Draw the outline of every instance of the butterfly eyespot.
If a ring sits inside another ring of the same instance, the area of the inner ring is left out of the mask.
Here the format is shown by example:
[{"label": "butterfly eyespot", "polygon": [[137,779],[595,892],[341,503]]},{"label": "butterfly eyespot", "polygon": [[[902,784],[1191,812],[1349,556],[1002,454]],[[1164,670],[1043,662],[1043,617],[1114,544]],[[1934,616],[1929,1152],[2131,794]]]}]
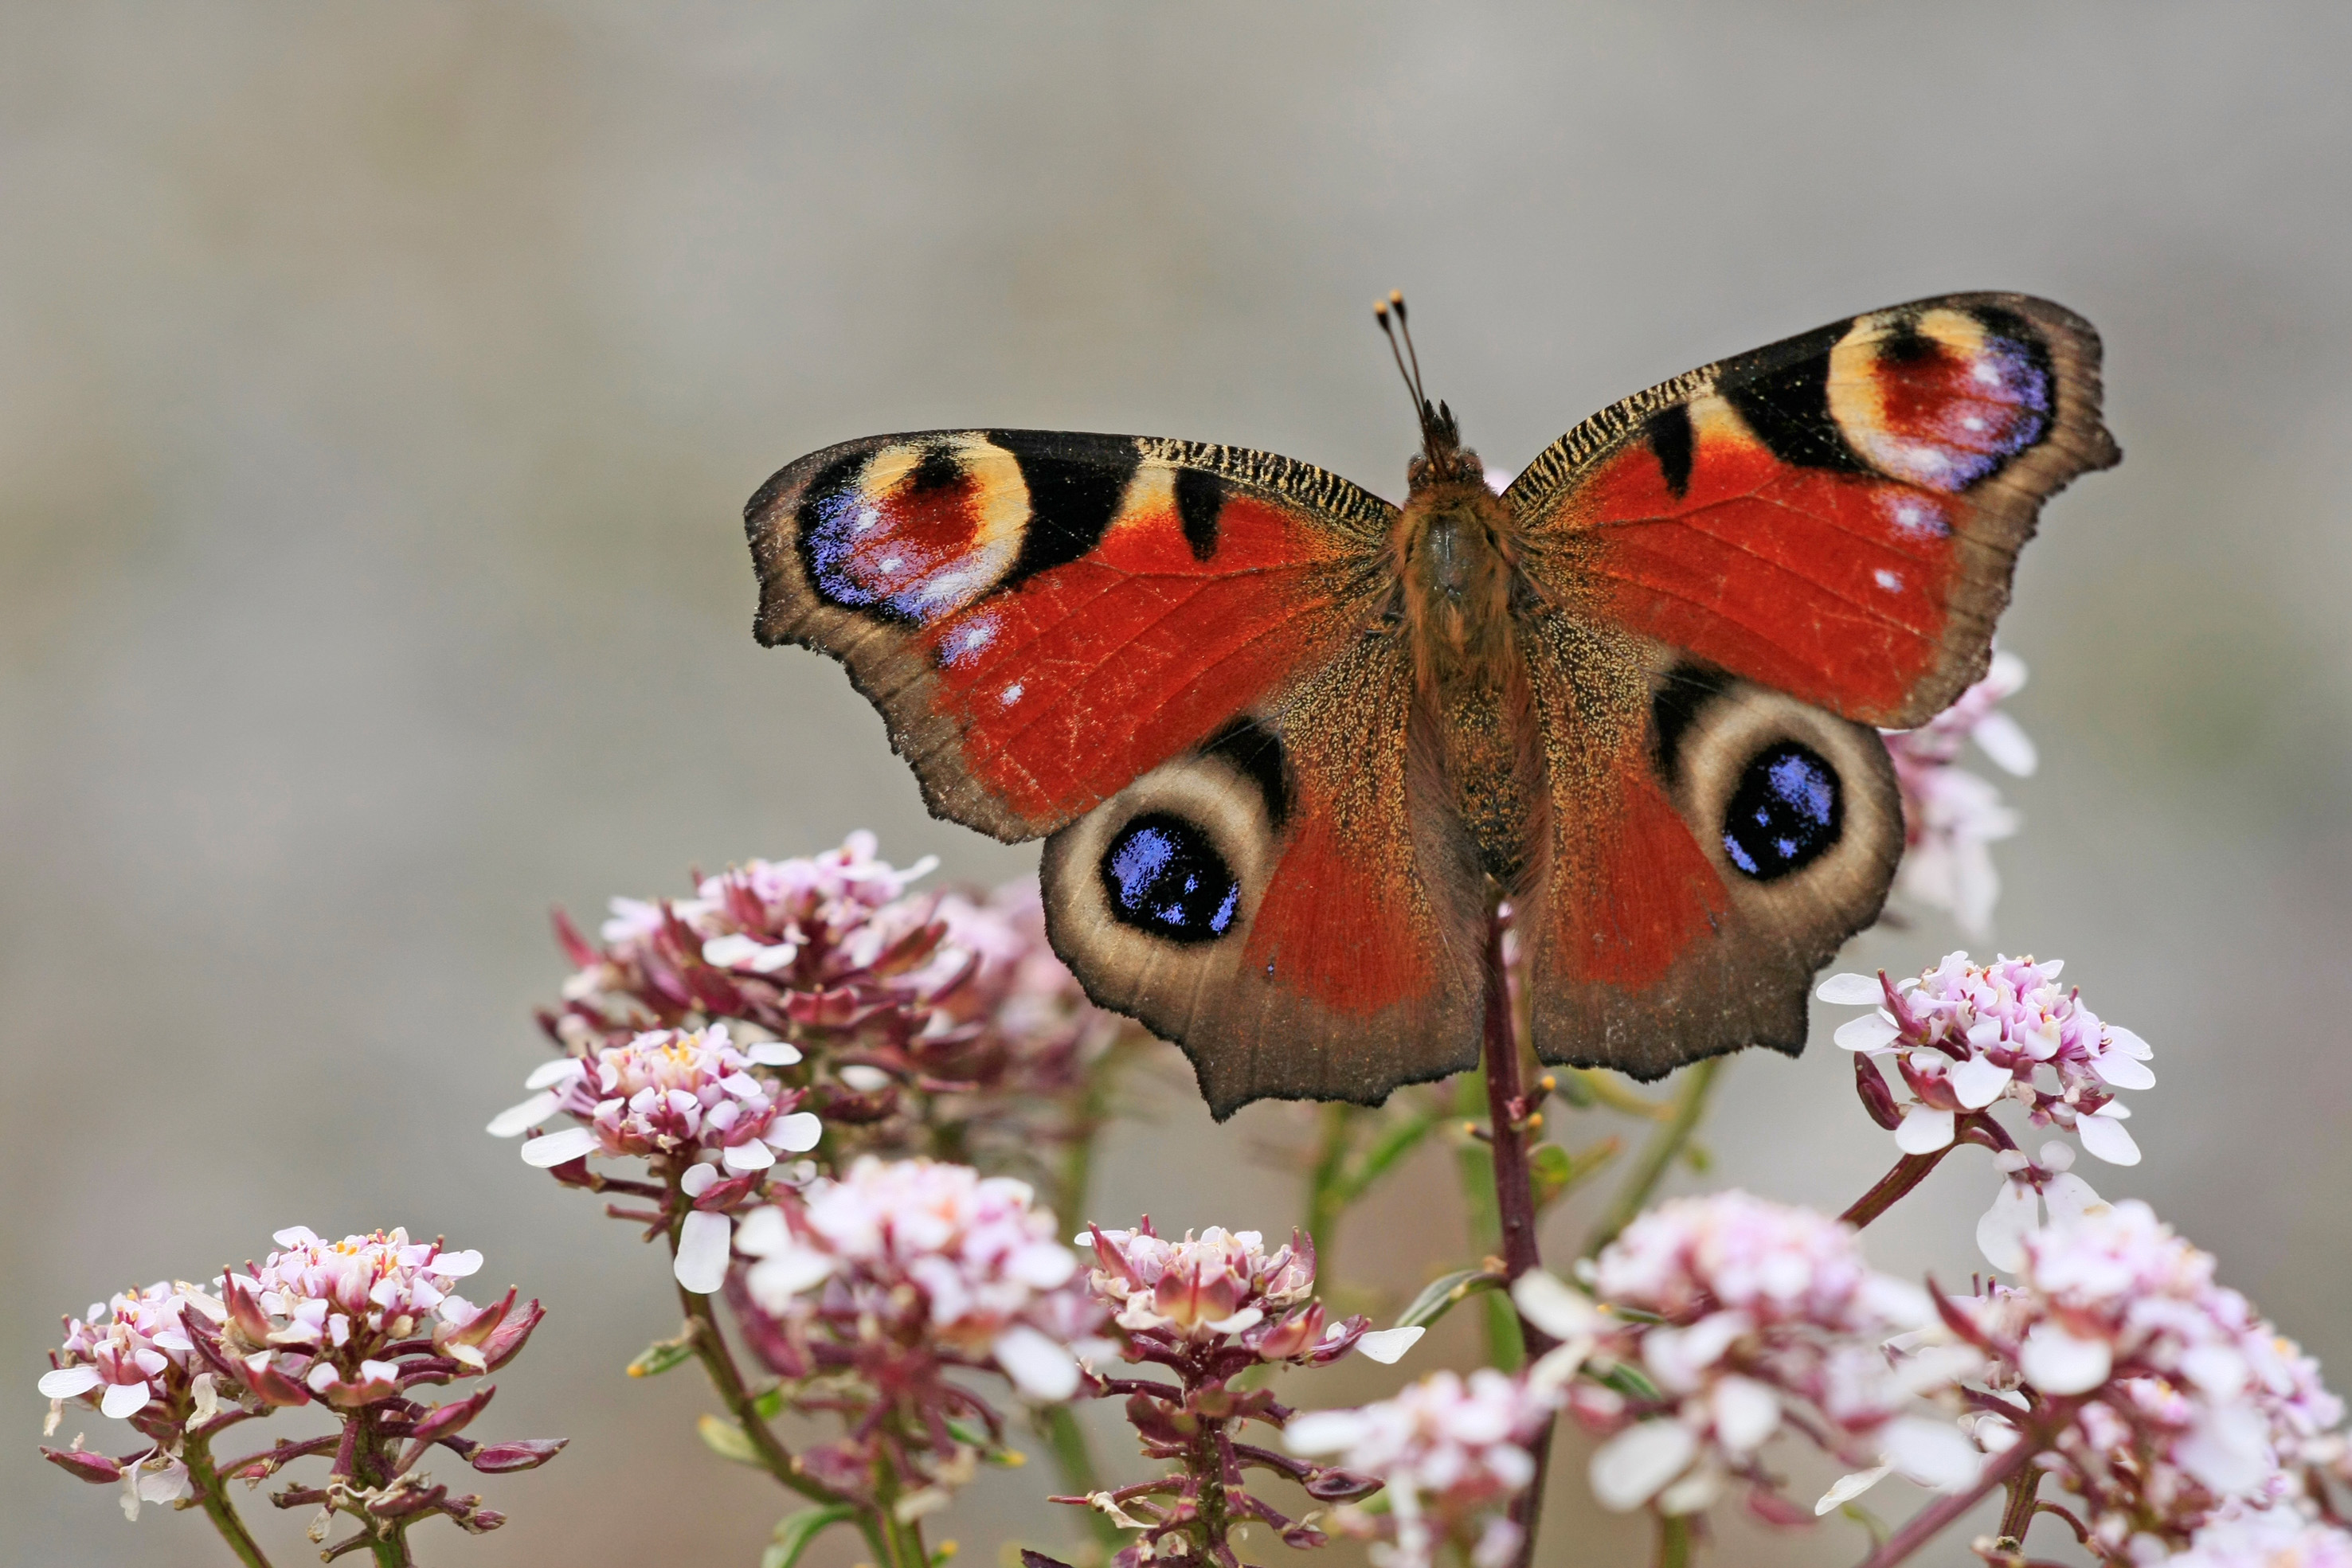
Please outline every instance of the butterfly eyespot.
[{"label": "butterfly eyespot", "polygon": [[1793,741],[1780,741],[1763,749],[1748,762],[1725,810],[1721,836],[1725,851],[1734,866],[1752,879],[1768,882],[1801,870],[1837,843],[1843,828],[1842,786],[1836,771],[1819,753]]},{"label": "butterfly eyespot", "polygon": [[1100,861],[1100,874],[1112,917],[1148,934],[1187,945],[1216,941],[1233,929],[1240,903],[1240,884],[1206,832],[1196,824],[1168,812],[1155,810],[1135,818],[1114,834]]}]

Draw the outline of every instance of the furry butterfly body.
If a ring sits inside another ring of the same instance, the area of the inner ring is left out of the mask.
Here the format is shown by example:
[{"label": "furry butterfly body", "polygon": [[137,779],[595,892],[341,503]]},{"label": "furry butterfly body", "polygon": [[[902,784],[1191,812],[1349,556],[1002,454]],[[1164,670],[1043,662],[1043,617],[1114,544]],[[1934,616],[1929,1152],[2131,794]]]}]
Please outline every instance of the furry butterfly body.
[{"label": "furry butterfly body", "polygon": [[1322,471],[1260,452],[1153,438],[1005,431],[924,432],[844,443],[789,465],[752,498],[746,521],[762,590],[758,636],[833,653],[880,710],[935,813],[1011,841],[1042,836],[1049,935],[1091,995],[1184,1047],[1217,1113],[1265,1095],[1379,1101],[1398,1085],[1475,1063],[1485,942],[1494,899],[1512,899],[1541,1058],[1646,1075],[1748,1043],[1801,1050],[1811,975],[1879,910],[1903,843],[1899,802],[1876,729],[1922,722],[1981,673],[2017,554],[2048,494],[2117,456],[2099,420],[2098,340],[2084,321],[2025,296],[1968,294],[1880,310],[1680,376],[1593,415],[1549,448],[1500,496],[1434,410],[1401,509]]}]

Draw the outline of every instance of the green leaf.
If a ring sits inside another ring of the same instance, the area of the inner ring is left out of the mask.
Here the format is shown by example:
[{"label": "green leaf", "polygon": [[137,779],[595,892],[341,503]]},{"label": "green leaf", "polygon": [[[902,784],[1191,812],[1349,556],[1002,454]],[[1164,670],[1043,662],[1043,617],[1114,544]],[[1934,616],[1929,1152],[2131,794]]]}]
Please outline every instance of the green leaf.
[{"label": "green leaf", "polygon": [[658,1375],[695,1358],[695,1332],[690,1328],[675,1338],[657,1341],[649,1345],[627,1364],[626,1375],[634,1378],[642,1378]]},{"label": "green leaf", "polygon": [[835,1524],[855,1521],[857,1515],[856,1507],[846,1502],[803,1510],[781,1521],[772,1532],[772,1544],[763,1551],[759,1568],[793,1568],[808,1546],[825,1530]]},{"label": "green leaf", "polygon": [[1713,1168],[1714,1157],[1710,1150],[1704,1145],[1694,1140],[1687,1145],[1683,1152],[1683,1161],[1694,1172],[1704,1175]]},{"label": "green leaf", "polygon": [[786,1393],[782,1384],[778,1383],[761,1391],[752,1397],[752,1407],[755,1415],[764,1419],[772,1419],[781,1414],[785,1407]]},{"label": "green leaf", "polygon": [[699,1417],[697,1427],[698,1434],[706,1446],[723,1458],[755,1468],[764,1468],[760,1457],[741,1427],[733,1421],[713,1414],[705,1414]]},{"label": "green leaf", "polygon": [[1569,1189],[1576,1175],[1574,1162],[1567,1150],[1557,1144],[1541,1143],[1529,1151],[1528,1164],[1533,1199],[1537,1210],[1539,1214]]},{"label": "green leaf", "polygon": [[1593,1374],[1599,1382],[1630,1397],[1648,1401],[1662,1399],[1662,1394],[1643,1373],[1625,1363],[1620,1362],[1612,1364],[1606,1372]]},{"label": "green leaf", "polygon": [[1502,1276],[1482,1270],[1462,1270],[1442,1276],[1426,1286],[1396,1321],[1394,1327],[1426,1327],[1444,1316],[1453,1305],[1473,1294],[1499,1288],[1504,1281]]}]

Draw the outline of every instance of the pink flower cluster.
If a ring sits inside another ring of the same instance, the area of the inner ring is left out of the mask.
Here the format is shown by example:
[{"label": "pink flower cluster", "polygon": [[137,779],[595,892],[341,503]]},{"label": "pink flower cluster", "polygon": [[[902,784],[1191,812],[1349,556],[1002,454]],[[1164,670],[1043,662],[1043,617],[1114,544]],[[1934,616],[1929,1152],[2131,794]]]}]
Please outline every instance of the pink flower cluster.
[{"label": "pink flower cluster", "polygon": [[223,1276],[227,1316],[222,1337],[256,1392],[271,1404],[300,1402],[297,1391],[344,1408],[391,1398],[414,1383],[439,1383],[491,1370],[518,1354],[542,1315],[535,1301],[517,1313],[512,1290],[502,1301],[478,1307],[454,1292],[457,1282],[480,1269],[478,1251],[446,1252],[438,1243],[412,1244],[402,1228],[328,1241],[299,1225],[275,1234],[280,1248],[250,1273]]},{"label": "pink flower cluster", "polygon": [[1024,1398],[1045,1404],[1070,1399],[1081,1387],[1080,1357],[1108,1353],[1098,1335],[1102,1315],[1078,1281],[1078,1261],[1024,1183],[924,1158],[890,1162],[866,1156],[838,1180],[820,1180],[745,1217],[736,1244],[754,1262],[740,1275],[737,1297],[750,1342],[772,1369],[791,1381],[852,1374],[829,1385],[824,1397],[847,1418],[851,1431],[837,1443],[802,1451],[802,1467],[849,1496],[866,1495],[877,1458],[891,1459],[900,1474],[923,1477],[940,1501],[970,1473],[971,1446],[949,1423],[972,1417],[996,1440],[1003,1429],[997,1412],[949,1375],[959,1368],[1001,1372]]},{"label": "pink flower cluster", "polygon": [[1110,1047],[1122,1024],[1090,1007],[1045,943],[1034,884],[1010,887],[985,898],[958,893],[918,897],[907,890],[933,862],[899,870],[877,858],[874,835],[859,831],[837,850],[804,859],[753,861],[698,882],[695,898],[658,902],[616,899],[596,946],[559,918],[558,934],[576,966],[560,1010],[541,1017],[552,1039],[582,1058],[651,1030],[691,1030],[728,1021],[740,1038],[791,1041],[810,1054],[795,1077],[846,1152],[932,1153],[949,1130],[953,1146],[1035,1161],[1040,1144],[1072,1133],[1086,1067]]},{"label": "pink flower cluster", "polygon": [[1370,1558],[1379,1568],[1430,1568],[1438,1546],[1451,1542],[1476,1568],[1501,1568],[1516,1557],[1523,1534],[1504,1511],[1533,1480],[1537,1469],[1530,1445],[1559,1404],[1558,1393],[1489,1369],[1478,1369],[1466,1381],[1452,1372],[1438,1372],[1383,1401],[1357,1409],[1312,1412],[1293,1417],[1284,1431],[1285,1444],[1294,1453],[1331,1458],[1349,1471],[1381,1482],[1390,1505],[1385,1520],[1349,1504],[1339,1509],[1334,1521],[1344,1532],[1374,1539]]},{"label": "pink flower cluster", "polygon": [[[1537,1275],[1514,1292],[1529,1315],[1617,1375],[1578,1381],[1569,1388],[1570,1409],[1585,1427],[1608,1437],[1591,1458],[1591,1483],[1603,1506],[1621,1511],[1649,1504],[1670,1515],[1707,1508],[1734,1479],[1746,1481],[1750,1508],[1776,1523],[1800,1520],[1758,1458],[1765,1443],[1793,1427],[1850,1464],[1893,1467],[1923,1484],[1956,1490],[1975,1478],[1979,1461],[1949,1423],[1906,1413],[1920,1396],[1949,1391],[1979,1364],[1975,1352],[1917,1339],[1934,1315],[1924,1291],[1867,1268],[1853,1228],[1824,1216],[1733,1191],[1669,1201],[1640,1216],[1598,1258],[1590,1276],[1607,1315],[1570,1310],[1570,1290]],[[1911,1353],[1893,1358],[1885,1342],[1913,1333]]]},{"label": "pink flower cluster", "polygon": [[795,1046],[766,1040],[739,1049],[723,1022],[695,1030],[654,1030],[583,1058],[566,1056],[540,1068],[526,1082],[534,1095],[494,1118],[487,1130],[495,1136],[514,1136],[564,1113],[580,1124],[529,1138],[520,1147],[524,1163],[558,1172],[582,1183],[635,1190],[640,1184],[612,1184],[586,1173],[583,1163],[589,1155],[646,1158],[663,1182],[646,1192],[661,1200],[662,1209],[639,1217],[664,1229],[677,1206],[686,1207],[675,1236],[673,1271],[680,1286],[701,1295],[717,1291],[726,1276],[733,1225],[730,1211],[757,1197],[780,1154],[805,1153],[818,1145],[824,1128],[815,1114],[797,1109],[806,1091],[781,1088],[753,1070],[791,1066],[802,1059]]},{"label": "pink flower cluster", "polygon": [[2000,885],[1989,846],[2015,833],[2021,820],[1988,781],[1956,765],[1965,745],[1970,738],[1997,766],[2013,776],[2031,776],[2039,761],[2032,739],[1998,705],[2024,686],[2027,673],[2023,661],[2006,652],[1995,652],[1988,673],[1941,714],[1916,730],[1883,732],[1902,798],[1907,843],[1895,891],[1912,904],[1948,911],[1968,936],[1987,936]]},{"label": "pink flower cluster", "polygon": [[767,1170],[780,1153],[800,1153],[814,1147],[823,1131],[817,1116],[793,1109],[804,1098],[801,1091],[782,1090],[751,1070],[790,1065],[801,1060],[797,1049],[782,1041],[761,1041],[739,1049],[723,1022],[695,1030],[656,1030],[636,1036],[625,1044],[603,1048],[587,1060],[570,1056],[547,1064],[525,1081],[534,1095],[495,1118],[488,1129],[495,1136],[513,1136],[563,1113],[583,1124],[526,1141],[521,1149],[525,1163],[546,1169],[593,1155],[652,1159],[678,1167],[714,1161],[734,1176]]},{"label": "pink flower cluster", "polygon": [[2000,957],[1981,967],[1957,951],[1914,980],[1840,973],[1822,983],[1817,994],[1827,1002],[1875,1009],[1841,1026],[1833,1038],[1841,1047],[1893,1066],[1906,1093],[1894,1093],[1878,1070],[1856,1063],[1864,1101],[1907,1155],[1931,1155],[1966,1140],[1993,1147],[2007,1181],[1979,1228],[1979,1243],[1994,1266],[2013,1271],[2020,1264],[2019,1239],[2037,1227],[2037,1197],[2063,1217],[2099,1203],[2096,1192],[2069,1171],[2074,1159],[2063,1145],[2048,1145],[2038,1163],[2025,1158],[1990,1113],[2005,1103],[2021,1107],[2031,1124],[2070,1131],[2086,1152],[2111,1164],[2136,1165],[2141,1154],[2124,1124],[2129,1113],[2116,1092],[2152,1087],[2151,1048],[2132,1030],[2101,1020],[2060,979],[2063,961]]},{"label": "pink flower cluster", "polygon": [[2021,1284],[1959,1305],[1952,1319],[1993,1359],[1999,1404],[1972,1422],[1976,1441],[1989,1452],[2004,1452],[2026,1431],[2058,1423],[2053,1450],[2038,1460],[2084,1502],[2093,1544],[2118,1556],[2141,1537],[2176,1546],[2226,1506],[2274,1507],[2305,1493],[2305,1472],[2342,1454],[2343,1404],[2321,1384],[2317,1365],[2256,1313],[2242,1295],[2214,1282],[2214,1260],[2175,1235],[2143,1203],[2129,1200],[2026,1237]]},{"label": "pink flower cluster", "polygon": [[[444,1446],[486,1473],[533,1469],[564,1445],[533,1440],[485,1446],[457,1435],[491,1397],[488,1387],[451,1405],[425,1406],[410,1397],[415,1390],[495,1370],[520,1352],[542,1315],[536,1301],[517,1309],[515,1292],[478,1308],[453,1291],[481,1265],[480,1254],[410,1242],[400,1229],[329,1242],[299,1226],[278,1233],[279,1247],[258,1267],[223,1274],[218,1296],[185,1281],[121,1293],[82,1320],[72,1320],[39,1389],[53,1401],[51,1430],[65,1401],[78,1401],[134,1426],[151,1443],[142,1452],[117,1458],[82,1448],[44,1451],[52,1461],[86,1480],[124,1484],[126,1511],[135,1518],[139,1501],[182,1501],[198,1483],[186,1456],[201,1453],[214,1479],[263,1479],[294,1458],[334,1452],[337,1486],[280,1493],[287,1506],[315,1502],[359,1516],[363,1529],[346,1543],[394,1538],[416,1519],[442,1514],[472,1532],[498,1528],[502,1516],[410,1472],[430,1447]],[[346,1425],[345,1435],[284,1444],[245,1459],[215,1464],[208,1444],[236,1423],[316,1400],[333,1409]]]},{"label": "pink flower cluster", "polygon": [[1316,1269],[1313,1245],[1302,1236],[1270,1250],[1257,1231],[1229,1232],[1216,1226],[1177,1241],[1158,1237],[1147,1217],[1133,1231],[1092,1227],[1077,1240],[1095,1253],[1088,1283],[1097,1297],[1118,1309],[1116,1321],[1134,1343],[1240,1354],[1245,1362],[1287,1362],[1321,1366],[1356,1349],[1377,1361],[1391,1364],[1422,1335],[1423,1329],[1371,1331],[1365,1318],[1328,1322],[1322,1305],[1311,1298]]}]

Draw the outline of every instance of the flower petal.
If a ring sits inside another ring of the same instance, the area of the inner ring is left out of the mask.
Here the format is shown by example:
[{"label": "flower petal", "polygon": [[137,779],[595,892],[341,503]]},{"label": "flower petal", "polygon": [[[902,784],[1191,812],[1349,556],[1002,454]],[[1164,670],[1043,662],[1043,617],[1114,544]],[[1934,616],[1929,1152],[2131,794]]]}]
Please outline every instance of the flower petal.
[{"label": "flower petal", "polygon": [[1601,1313],[1589,1296],[1569,1285],[1548,1271],[1538,1269],[1522,1275],[1511,1287],[1512,1301],[1528,1322],[1558,1340],[1564,1341],[1597,1333],[1602,1325]]},{"label": "flower petal", "polygon": [[1770,1387],[1752,1379],[1734,1375],[1720,1378],[1711,1397],[1717,1438],[1727,1451],[1736,1457],[1747,1455],[1765,1442],[1780,1426],[1781,1418],[1780,1402]]},{"label": "flower petal", "polygon": [[1293,1453],[1308,1456],[1335,1454],[1354,1447],[1369,1427],[1360,1410],[1343,1409],[1313,1411],[1293,1416],[1283,1429],[1283,1443]]},{"label": "flower petal", "polygon": [[1842,1049],[1857,1051],[1869,1051],[1882,1049],[1892,1043],[1900,1033],[1896,1025],[1874,1012],[1853,1019],[1840,1027],[1833,1035],[1833,1042]]},{"label": "flower petal", "polygon": [[1849,972],[1834,975],[1822,981],[1816,990],[1815,996],[1822,1001],[1837,1005],[1876,1006],[1884,999],[1882,982],[1875,977]]},{"label": "flower petal", "polygon": [[1425,1333],[1425,1328],[1417,1326],[1385,1329],[1368,1333],[1357,1339],[1355,1349],[1375,1362],[1383,1364],[1392,1364],[1403,1356]]},{"label": "flower petal", "polygon": [[1899,1148],[1906,1154],[1926,1155],[1943,1149],[1953,1143],[1955,1135],[1955,1113],[1915,1103],[1907,1110],[1895,1134]]},{"label": "flower petal", "polygon": [[1907,1416],[1890,1421],[1882,1435],[1883,1454],[1886,1461],[1911,1479],[1922,1485],[1949,1492],[1963,1490],[1978,1479],[1985,1457],[1954,1424]]},{"label": "flower petal", "polygon": [[1697,1452],[1697,1438],[1678,1421],[1669,1419],[1644,1421],[1615,1436],[1592,1453],[1588,1477],[1596,1499],[1610,1511],[1625,1512],[1641,1506],[1685,1470]]},{"label": "flower petal", "polygon": [[792,1153],[802,1153],[815,1148],[822,1136],[823,1127],[820,1120],[814,1113],[799,1112],[779,1118],[772,1125],[765,1140],[776,1149]]},{"label": "flower petal", "polygon": [[747,1277],[747,1284],[755,1300],[772,1313],[782,1312],[794,1296],[828,1278],[835,1270],[835,1260],[824,1253],[795,1245],[774,1254],[753,1267]]},{"label": "flower petal", "polygon": [[587,1064],[581,1059],[574,1057],[562,1057],[544,1063],[530,1073],[525,1081],[525,1087],[534,1091],[547,1089],[574,1081],[584,1074]]},{"label": "flower petal", "polygon": [[2109,1207],[2084,1178],[2069,1173],[2062,1173],[2044,1182],[2042,1195],[2053,1225],[2070,1225],[2095,1215],[2107,1212]]},{"label": "flower petal", "polygon": [[767,1257],[782,1251],[794,1244],[782,1211],[772,1206],[758,1208],[742,1217],[735,1239],[736,1248],[751,1257]]},{"label": "flower petal", "polygon": [[682,1173],[679,1181],[680,1190],[689,1197],[698,1197],[720,1179],[719,1167],[707,1163],[696,1163]]},{"label": "flower petal", "polygon": [[150,1388],[144,1381],[109,1385],[101,1399],[100,1407],[102,1414],[112,1418],[126,1418],[138,1413],[150,1402]]},{"label": "flower petal", "polygon": [[1991,1207],[1979,1219],[1975,1237],[1980,1252],[1994,1268],[2011,1274],[2021,1272],[2027,1264],[2023,1239],[2039,1229],[2039,1211],[2032,1188],[2016,1181],[2003,1180]]},{"label": "flower petal", "polygon": [[52,1369],[41,1377],[38,1384],[38,1391],[45,1397],[58,1399],[76,1397],[98,1386],[103,1380],[96,1368],[86,1365]]},{"label": "flower petal", "polygon": [[520,1153],[524,1163],[538,1168],[552,1168],[594,1152],[599,1147],[595,1133],[585,1127],[571,1127],[526,1141]]},{"label": "flower petal", "polygon": [[1842,1476],[1814,1505],[1815,1516],[1824,1516],[1865,1492],[1893,1470],[1892,1464],[1883,1464],[1876,1467]]},{"label": "flower petal", "polygon": [[803,1053],[793,1044],[781,1040],[755,1042],[745,1049],[747,1060],[757,1065],[774,1066],[787,1066],[795,1064],[803,1060]]},{"label": "flower petal", "polygon": [[2119,1119],[2103,1114],[2077,1117],[2075,1131],[2084,1151],[2109,1164],[2126,1166],[2138,1164],[2143,1156],[2131,1134]]},{"label": "flower petal", "polygon": [[2090,1059],[2090,1066],[2100,1078],[2115,1088],[2133,1091],[2145,1090],[2154,1086],[2156,1079],[2152,1070],[2141,1060],[2120,1051],[2112,1050]]},{"label": "flower petal", "polygon": [[722,1162],[730,1171],[739,1174],[746,1174],[769,1168],[775,1163],[774,1152],[764,1143],[754,1140],[725,1146],[721,1154]]},{"label": "flower petal", "polygon": [[2028,1381],[2047,1394],[2068,1395],[2085,1393],[2105,1382],[2113,1368],[2112,1348],[2104,1341],[2078,1338],[2053,1322],[2044,1322],[2030,1329],[2019,1351],[2019,1366]]},{"label": "flower petal", "polygon": [[557,1112],[560,1097],[552,1091],[543,1091],[500,1113],[488,1123],[485,1130],[490,1136],[502,1138],[514,1137],[541,1124]]},{"label": "flower petal", "polygon": [[998,1336],[992,1346],[993,1357],[1023,1395],[1034,1400],[1056,1403],[1069,1399],[1078,1389],[1080,1371],[1069,1347],[1030,1326],[1015,1325]]},{"label": "flower petal", "polygon": [[724,1282],[731,1248],[732,1222],[727,1215],[696,1209],[686,1216],[679,1234],[673,1273],[680,1288],[696,1294],[707,1295],[718,1291]]},{"label": "flower petal", "polygon": [[2013,1078],[2011,1071],[1979,1055],[1953,1065],[1947,1078],[1963,1109],[1978,1110],[1992,1104],[2008,1088]]},{"label": "flower petal", "polygon": [[2032,739],[2010,715],[1996,710],[1977,722],[1970,734],[1980,749],[1999,767],[2014,777],[2030,777],[2038,767],[2038,750]]}]

